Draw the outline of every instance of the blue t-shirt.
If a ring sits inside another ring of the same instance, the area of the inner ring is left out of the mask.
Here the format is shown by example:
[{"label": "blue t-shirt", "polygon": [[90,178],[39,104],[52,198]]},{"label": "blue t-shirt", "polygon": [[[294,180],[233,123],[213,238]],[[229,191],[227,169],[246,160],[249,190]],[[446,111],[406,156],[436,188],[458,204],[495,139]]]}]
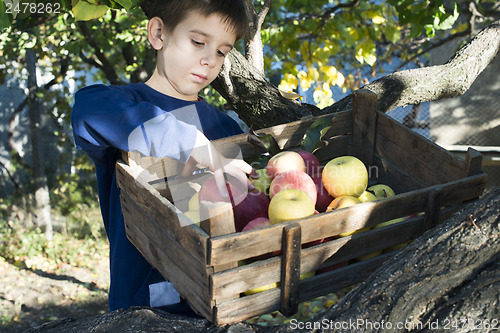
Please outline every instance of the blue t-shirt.
[{"label": "blue t-shirt", "polygon": [[242,133],[241,127],[231,118],[202,100],[195,102],[180,100],[163,94],[142,83],[123,86],[92,85],[76,92],[71,118],[76,146],[86,152],[95,163],[101,212],[110,247],[110,280],[109,303],[111,311],[132,306],[149,306],[149,284],[165,281],[163,277],[148,263],[126,237],[118,187],[116,183],[115,164],[121,156],[121,150],[127,151],[136,150],[147,156],[161,157],[166,156],[174,158],[182,162],[186,162],[194,145],[197,129],[201,130],[209,140],[213,140]]}]

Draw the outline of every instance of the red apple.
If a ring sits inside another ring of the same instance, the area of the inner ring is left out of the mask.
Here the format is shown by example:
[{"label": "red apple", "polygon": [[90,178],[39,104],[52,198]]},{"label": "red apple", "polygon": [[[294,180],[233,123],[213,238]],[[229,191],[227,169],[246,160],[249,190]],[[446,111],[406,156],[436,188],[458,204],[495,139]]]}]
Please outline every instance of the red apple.
[{"label": "red apple", "polygon": [[319,175],[321,175],[321,166],[320,162],[316,156],[310,152],[303,150],[301,150],[297,152],[303,159],[305,163],[306,169],[306,173],[310,175],[313,179]]},{"label": "red apple", "polygon": [[235,223],[235,228],[238,233],[251,221],[257,218],[267,218],[268,214],[269,203],[270,201],[267,195],[257,190],[255,190],[247,193],[247,195],[240,203],[233,207],[233,211]]},{"label": "red apple", "polygon": [[242,230],[242,232],[248,231],[256,229],[259,229],[267,226],[271,226],[272,225],[270,222],[269,218],[265,217],[259,217],[257,218],[256,218],[247,223],[247,224]]},{"label": "red apple", "polygon": [[234,206],[238,204],[246,197],[246,193],[235,186],[226,181],[226,186],[229,196],[225,197],[221,194],[217,186],[216,182],[215,177],[212,176],[203,182],[199,192],[198,197],[199,202],[203,201],[216,202],[226,202],[230,203]]},{"label": "red apple", "polygon": [[273,179],[277,175],[282,172],[290,170],[299,170],[305,172],[306,170],[306,166],[304,160],[297,152],[291,151],[284,151],[279,153],[278,153],[270,158],[267,164],[267,171],[270,178]]},{"label": "red apple", "polygon": [[272,181],[269,190],[269,195],[271,199],[279,192],[286,189],[298,189],[303,191],[307,193],[311,198],[314,204],[316,204],[317,198],[317,191],[316,186],[312,178],[306,173],[302,171],[296,170],[290,170],[278,174]]}]

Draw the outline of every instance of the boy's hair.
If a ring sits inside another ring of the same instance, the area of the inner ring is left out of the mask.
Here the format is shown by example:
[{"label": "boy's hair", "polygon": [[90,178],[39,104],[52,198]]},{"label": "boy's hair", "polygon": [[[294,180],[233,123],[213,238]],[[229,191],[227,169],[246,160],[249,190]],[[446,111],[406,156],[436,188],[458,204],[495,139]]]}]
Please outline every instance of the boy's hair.
[{"label": "boy's hair", "polygon": [[224,22],[229,24],[237,36],[236,41],[244,37],[248,28],[247,18],[245,6],[241,0],[148,0],[142,2],[141,7],[149,19],[155,17],[159,17],[163,22],[168,32],[172,32],[179,23],[192,11],[197,11],[203,15],[209,16],[213,14],[217,14],[221,16]]}]

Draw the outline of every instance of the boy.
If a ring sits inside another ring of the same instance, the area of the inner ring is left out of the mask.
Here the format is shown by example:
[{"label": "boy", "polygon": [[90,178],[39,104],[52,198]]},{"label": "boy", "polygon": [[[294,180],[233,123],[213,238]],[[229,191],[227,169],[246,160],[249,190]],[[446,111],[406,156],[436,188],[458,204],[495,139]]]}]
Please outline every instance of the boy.
[{"label": "boy", "polygon": [[256,175],[250,166],[242,160],[229,160],[218,154],[209,141],[243,132],[236,122],[198,97],[198,92],[212,82],[218,74],[226,56],[236,41],[244,35],[247,21],[244,5],[238,0],[159,0],[146,10],[149,20],[147,28],[149,41],[157,53],[156,70],[147,82],[122,86],[93,85],[76,92],[72,115],[72,123],[76,146],[85,150],[95,163],[101,211],[110,246],[110,279],[109,304],[111,311],[132,306],[156,306],[174,313],[191,313],[189,307],[181,301],[174,288],[147,262],[126,237],[115,172],[115,163],[120,157],[120,151],[139,151],[145,155],[158,157],[167,156],[186,163],[183,174],[187,176],[198,162],[214,171],[220,190],[225,191],[223,172],[231,174],[246,183],[246,174]]}]

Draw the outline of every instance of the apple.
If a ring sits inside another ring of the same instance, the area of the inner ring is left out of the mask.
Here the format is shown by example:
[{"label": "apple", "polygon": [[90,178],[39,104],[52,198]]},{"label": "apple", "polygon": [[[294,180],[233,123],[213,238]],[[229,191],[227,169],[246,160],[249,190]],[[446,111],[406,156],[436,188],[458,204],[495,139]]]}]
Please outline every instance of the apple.
[{"label": "apple", "polygon": [[239,232],[251,221],[259,217],[268,217],[268,210],[270,201],[268,197],[265,193],[255,190],[253,191],[249,191],[247,195],[240,203],[233,207],[233,211],[235,226],[236,231]]},{"label": "apple", "polygon": [[328,206],[326,211],[328,211],[349,207],[358,204],[362,202],[357,198],[353,196],[345,195],[344,196],[340,196],[334,199]]},{"label": "apple", "polygon": [[305,172],[297,170],[290,170],[278,174],[272,181],[269,190],[269,195],[271,199],[279,192],[286,189],[293,188],[301,190],[307,193],[311,198],[314,204],[316,204],[317,198],[317,191],[316,186],[314,182],[310,176]]},{"label": "apple", "polygon": [[277,193],[271,200],[269,206],[269,218],[271,223],[274,224],[281,223],[286,221],[304,218],[313,215],[315,211],[315,206],[309,195],[304,191],[297,189],[286,189]]},{"label": "apple", "polygon": [[[330,203],[330,204],[327,209],[327,211],[349,207],[358,204],[362,203],[361,202],[358,198],[351,196],[341,196],[336,198]],[[366,231],[370,229],[369,227],[365,227],[360,229],[348,232],[340,233],[339,236],[343,237]]]},{"label": "apple", "polygon": [[401,217],[402,218],[398,218],[394,219],[384,222],[378,224],[374,226],[374,229],[377,228],[385,227],[386,226],[401,222],[405,220],[405,218]]},{"label": "apple", "polygon": [[366,190],[368,182],[368,173],[366,167],[362,161],[353,156],[340,156],[329,161],[324,167],[322,173],[322,177],[323,183],[327,191],[335,198],[341,196],[348,195],[358,197]]},{"label": "apple", "polygon": [[297,170],[305,172],[306,170],[306,166],[303,158],[297,152],[293,151],[283,151],[276,154],[270,158],[267,164],[267,171],[270,178],[273,179],[277,175],[282,172],[290,170]]},{"label": "apple", "polygon": [[358,258],[357,257],[357,261],[362,261],[370,259],[375,257],[383,253],[382,252],[380,249],[380,251],[376,251],[362,256]]},{"label": "apple", "polygon": [[269,284],[249,290],[248,290],[243,293],[246,295],[252,295],[261,292],[278,287],[278,283],[276,282],[274,283]]},{"label": "apple", "polygon": [[267,169],[263,168],[264,169],[259,169],[255,170],[256,172],[259,176],[259,178],[255,179],[254,178],[250,178],[250,182],[254,185],[256,189],[263,193],[268,194],[268,191],[271,183],[271,179],[267,173]]},{"label": "apple", "polygon": [[270,222],[269,218],[265,217],[259,217],[250,221],[242,230],[242,232],[258,229],[268,226],[272,225]]},{"label": "apple", "polygon": [[186,215],[191,221],[199,226],[200,224],[200,211],[198,210],[189,210],[185,212],[184,215]]},{"label": "apple", "polygon": [[317,193],[317,198],[316,205],[315,207],[318,212],[325,212],[328,206],[333,200],[334,199],[328,192],[324,186],[322,180],[321,173],[319,176],[313,177],[313,180],[315,184]]},{"label": "apple", "polygon": [[201,201],[218,202],[226,202],[230,203],[234,206],[238,204],[246,197],[246,193],[237,187],[226,181],[226,186],[229,196],[225,197],[221,194],[216,183],[215,177],[211,176],[202,183],[198,196],[199,204]]},{"label": "apple", "polygon": [[315,274],[315,271],[311,271],[311,272],[300,274],[300,280],[303,280],[309,278],[313,276],[315,276],[316,272]]},{"label": "apple", "polygon": [[313,178],[321,174],[321,166],[320,162],[316,156],[312,153],[304,150],[300,150],[296,152],[303,158],[306,168],[306,173],[312,177]]},{"label": "apple", "polygon": [[379,199],[372,193],[366,190],[357,198],[363,203],[364,202],[366,202],[375,201]]},{"label": "apple", "polygon": [[389,197],[391,197],[395,195],[395,193],[392,189],[392,188],[387,185],[383,184],[378,184],[370,186],[370,187],[366,190],[374,194],[377,198],[378,199],[383,199]]}]

